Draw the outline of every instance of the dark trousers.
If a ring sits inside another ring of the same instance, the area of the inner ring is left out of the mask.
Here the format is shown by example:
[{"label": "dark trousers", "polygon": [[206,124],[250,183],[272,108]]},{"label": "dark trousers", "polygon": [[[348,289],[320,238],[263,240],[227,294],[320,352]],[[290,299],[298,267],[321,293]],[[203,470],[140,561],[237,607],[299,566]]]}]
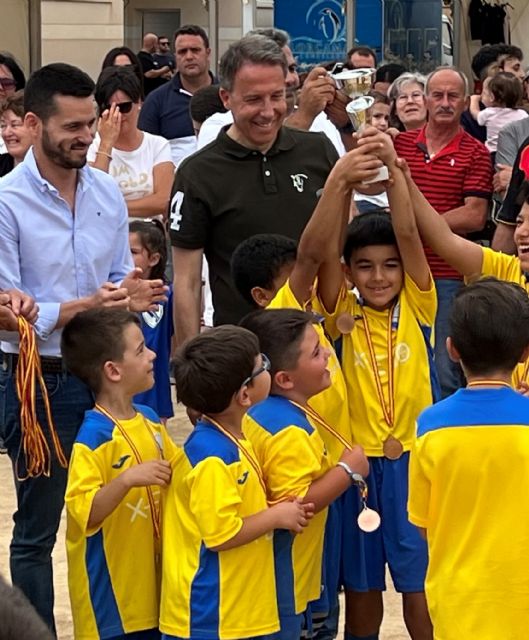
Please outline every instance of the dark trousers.
[{"label": "dark trousers", "polygon": [[[56,460],[53,447],[49,441],[52,455],[51,477],[40,477],[19,481],[14,473],[17,502],[17,510],[13,516],[14,526],[10,550],[10,566],[12,582],[21,589],[50,628],[55,631],[53,612],[54,598],[52,561],[51,557],[63,507],[67,475],[67,469],[63,469]],[[77,378],[63,372],[44,375],[55,426],[65,454],[69,460],[75,437],[83,419],[85,411],[93,406],[93,397],[88,388]],[[4,441],[14,469],[19,458],[19,474],[24,471],[19,414],[19,404],[16,392],[15,373],[10,366],[0,367],[0,435]],[[39,421],[45,433],[49,435],[42,398],[38,389],[37,394],[37,410]]]}]

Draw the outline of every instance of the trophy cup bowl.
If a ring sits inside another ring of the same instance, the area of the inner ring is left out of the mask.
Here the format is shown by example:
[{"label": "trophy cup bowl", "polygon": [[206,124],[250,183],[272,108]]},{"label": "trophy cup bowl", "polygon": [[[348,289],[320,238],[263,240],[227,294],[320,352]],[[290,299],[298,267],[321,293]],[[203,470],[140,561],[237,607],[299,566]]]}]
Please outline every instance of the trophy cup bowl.
[{"label": "trophy cup bowl", "polygon": [[331,70],[329,75],[332,77],[338,89],[347,95],[351,99],[357,98],[363,96],[368,93],[371,89],[374,81],[376,70],[372,68],[361,68],[357,69],[347,69],[334,74]]},{"label": "trophy cup bowl", "polygon": [[348,103],[346,107],[346,111],[353,127],[354,131],[358,131],[367,123],[367,111],[374,105],[374,98],[370,96],[361,96]]}]

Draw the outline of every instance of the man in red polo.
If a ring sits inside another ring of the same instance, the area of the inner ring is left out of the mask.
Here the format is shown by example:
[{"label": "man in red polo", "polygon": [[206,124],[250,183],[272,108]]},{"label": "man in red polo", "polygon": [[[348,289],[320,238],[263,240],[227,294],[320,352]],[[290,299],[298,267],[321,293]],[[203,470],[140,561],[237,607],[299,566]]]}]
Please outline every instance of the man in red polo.
[{"label": "man in red polo", "polygon": [[[439,214],[444,216],[452,230],[461,235],[482,230],[486,222],[488,205],[492,192],[492,166],[489,152],[483,144],[465,132],[460,125],[460,118],[468,103],[468,84],[464,75],[456,69],[441,67],[431,73],[427,80],[426,93],[428,120],[423,128],[402,133],[394,140],[397,154],[407,161],[413,178],[420,190]],[[438,310],[435,327],[435,356],[443,397],[451,394],[464,383],[461,369],[449,359],[445,344],[448,333],[448,318],[453,298],[462,284],[460,275],[430,250],[426,248],[428,260],[435,282],[438,298]]]}]

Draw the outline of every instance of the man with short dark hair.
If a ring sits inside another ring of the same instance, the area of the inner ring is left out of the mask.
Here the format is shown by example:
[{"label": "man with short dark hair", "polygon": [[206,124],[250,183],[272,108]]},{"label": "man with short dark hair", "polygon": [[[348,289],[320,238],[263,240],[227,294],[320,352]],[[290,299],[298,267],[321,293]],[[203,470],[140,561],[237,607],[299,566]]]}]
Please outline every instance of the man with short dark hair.
[{"label": "man with short dark hair", "polygon": [[209,69],[210,48],[207,33],[198,25],[185,25],[175,32],[174,37],[176,72],[171,81],[158,89],[148,96],[141,110],[138,124],[139,128],[152,134],[163,136],[170,142],[173,162],[177,165],[186,157],[196,150],[196,140],[189,111],[189,105],[192,95],[198,90],[213,83],[214,78]]},{"label": "man with short dark hair", "polygon": [[[460,118],[468,102],[468,90],[466,78],[461,72],[452,68],[440,67],[429,75],[425,89],[428,114],[428,121],[421,129],[404,132],[397,137],[395,143],[397,154],[408,162],[412,176],[418,187],[437,212],[444,217],[453,231],[462,235],[482,230],[486,222],[488,205],[492,189],[492,167],[489,154],[485,146],[461,129]],[[460,369],[449,358],[445,344],[448,333],[448,317],[453,299],[462,284],[460,275],[438,256],[426,247],[427,256],[437,289],[438,305],[435,328],[435,356],[443,397],[448,396],[464,383]]]},{"label": "man with short dark hair", "polygon": [[232,44],[222,58],[220,95],[226,107],[232,111],[234,122],[221,130],[216,140],[185,161],[176,174],[170,213],[175,278],[174,293],[177,338],[180,343],[199,332],[201,269],[203,252],[208,260],[215,313],[214,324],[236,323],[250,308],[233,287],[230,269],[231,254],[241,241],[257,233],[281,233],[297,240],[316,205],[318,193],[337,158],[336,150],[324,135],[283,127],[287,106],[285,96],[286,59],[278,44],[265,36],[254,34]]},{"label": "man with short dark hair", "polygon": [[[124,307],[145,310],[165,297],[162,281],[144,281],[133,267],[128,240],[128,215],[124,200],[112,178],[105,173],[86,166],[86,156],[92,140],[96,117],[93,98],[94,84],[88,75],[71,65],[58,63],[42,67],[30,77],[25,90],[25,125],[31,132],[34,143],[21,164],[0,182],[0,289],[17,289],[36,298],[40,313],[34,325],[44,380],[48,392],[55,429],[66,461],[85,412],[94,403],[90,391],[79,379],[68,374],[60,356],[60,338],[62,327],[81,310],[99,306]],[[22,438],[20,408],[16,388],[16,371],[22,365],[18,333],[1,342],[0,401],[2,408],[1,434],[14,468],[17,503],[10,552],[11,579],[25,594],[50,628],[54,630],[52,553],[63,505],[67,471],[59,462],[59,449],[52,444],[44,403],[40,394],[36,399],[37,413],[51,451],[49,455],[49,472],[28,474],[28,457],[35,454]]]},{"label": "man with short dark hair", "polygon": [[175,71],[175,58],[173,53],[171,53],[171,45],[170,41],[168,37],[164,35],[159,35],[158,37],[157,50],[154,54],[154,58],[160,65],[162,67],[166,66],[169,67],[171,74]]},{"label": "man with short dark hair", "polygon": [[347,52],[346,61],[347,66],[352,69],[361,68],[376,68],[377,63],[376,54],[370,47],[362,45],[358,46],[354,46]]}]

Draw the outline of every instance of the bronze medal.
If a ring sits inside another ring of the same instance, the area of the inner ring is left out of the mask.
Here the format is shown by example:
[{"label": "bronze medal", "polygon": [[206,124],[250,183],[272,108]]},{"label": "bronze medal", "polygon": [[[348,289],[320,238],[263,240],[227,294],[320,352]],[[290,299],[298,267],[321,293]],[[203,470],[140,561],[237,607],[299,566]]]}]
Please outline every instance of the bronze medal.
[{"label": "bronze medal", "polygon": [[384,456],[390,460],[396,460],[400,458],[403,452],[403,446],[401,442],[397,439],[391,435],[383,442],[383,450]]},{"label": "bronze medal", "polygon": [[341,334],[349,334],[353,331],[355,324],[355,320],[354,316],[348,313],[342,313],[337,317],[336,322],[336,327]]}]

